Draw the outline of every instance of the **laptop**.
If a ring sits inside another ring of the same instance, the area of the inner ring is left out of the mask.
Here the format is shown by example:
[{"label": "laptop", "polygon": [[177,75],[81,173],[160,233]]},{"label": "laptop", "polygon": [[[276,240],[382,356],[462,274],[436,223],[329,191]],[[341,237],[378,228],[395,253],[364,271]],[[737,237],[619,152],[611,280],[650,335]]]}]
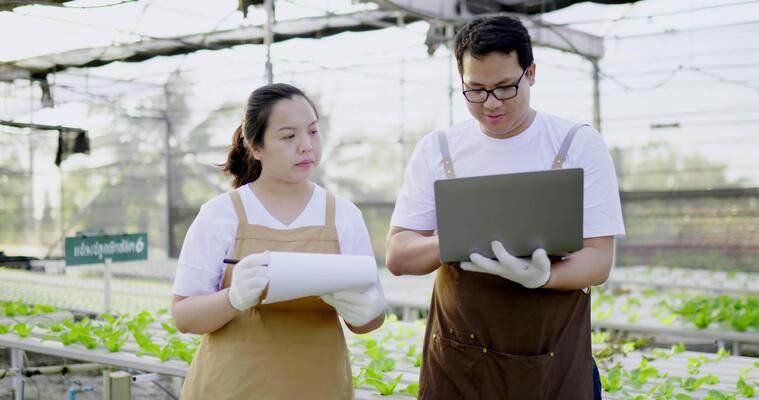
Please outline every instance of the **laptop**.
[{"label": "laptop", "polygon": [[549,255],[560,255],[582,249],[583,219],[583,171],[580,167],[542,171],[438,180],[434,184],[437,219],[437,233],[439,238],[441,262],[469,261],[471,253],[478,253],[495,259],[490,242],[497,239],[511,255],[528,258],[536,248],[544,248]]}]

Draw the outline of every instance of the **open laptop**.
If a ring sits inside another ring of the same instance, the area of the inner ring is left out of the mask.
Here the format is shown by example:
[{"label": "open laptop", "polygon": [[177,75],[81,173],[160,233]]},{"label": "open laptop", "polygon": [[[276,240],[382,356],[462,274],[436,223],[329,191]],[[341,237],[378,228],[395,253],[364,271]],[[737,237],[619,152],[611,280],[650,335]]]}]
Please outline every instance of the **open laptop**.
[{"label": "open laptop", "polygon": [[437,233],[439,237],[441,262],[469,261],[471,253],[475,252],[495,259],[490,242],[498,239],[510,254],[521,257],[530,256],[535,249],[544,248],[549,255],[559,255],[581,249],[583,229],[583,171],[580,167],[531,172],[438,180],[434,184],[437,218]]}]

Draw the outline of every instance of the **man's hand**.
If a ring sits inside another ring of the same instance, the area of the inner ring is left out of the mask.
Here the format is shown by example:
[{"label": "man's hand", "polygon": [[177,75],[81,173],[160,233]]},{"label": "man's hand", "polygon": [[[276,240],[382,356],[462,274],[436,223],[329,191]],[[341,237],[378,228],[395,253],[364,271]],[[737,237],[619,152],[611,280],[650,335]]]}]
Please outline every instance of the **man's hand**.
[{"label": "man's hand", "polygon": [[345,322],[350,325],[356,327],[364,326],[376,318],[385,311],[385,305],[384,298],[375,285],[362,291],[354,291],[348,290],[322,295],[321,297],[324,302],[335,308],[339,315],[342,316]]},{"label": "man's hand", "polygon": [[258,304],[263,291],[269,283],[269,268],[267,267],[269,260],[269,253],[255,253],[245,257],[236,264],[234,268],[231,283],[228,292],[229,301],[232,307],[240,312]]},{"label": "man's hand", "polygon": [[464,270],[475,272],[488,273],[500,276],[504,278],[518,283],[529,289],[539,288],[546,284],[550,278],[551,272],[551,263],[544,249],[540,248],[534,251],[531,259],[517,258],[508,253],[499,241],[491,242],[493,252],[498,260],[493,260],[476,253],[470,255],[471,262],[462,262],[460,266]]}]

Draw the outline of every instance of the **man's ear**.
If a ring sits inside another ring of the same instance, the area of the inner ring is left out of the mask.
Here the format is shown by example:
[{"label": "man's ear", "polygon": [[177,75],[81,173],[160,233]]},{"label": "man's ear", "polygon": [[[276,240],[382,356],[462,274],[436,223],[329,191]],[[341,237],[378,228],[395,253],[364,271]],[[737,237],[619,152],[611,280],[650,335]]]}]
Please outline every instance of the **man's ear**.
[{"label": "man's ear", "polygon": [[536,78],[536,64],[534,61],[531,66],[528,69],[527,76],[530,86],[533,86],[535,82]]}]

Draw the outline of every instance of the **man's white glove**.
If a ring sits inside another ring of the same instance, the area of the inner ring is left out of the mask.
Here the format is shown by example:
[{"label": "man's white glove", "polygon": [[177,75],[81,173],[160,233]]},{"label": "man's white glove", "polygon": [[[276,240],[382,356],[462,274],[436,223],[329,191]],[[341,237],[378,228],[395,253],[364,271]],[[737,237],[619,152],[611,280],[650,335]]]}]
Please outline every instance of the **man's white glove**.
[{"label": "man's white glove", "polygon": [[551,272],[551,263],[544,249],[540,248],[534,251],[531,259],[521,258],[515,257],[508,253],[499,241],[492,241],[491,246],[497,260],[493,260],[476,253],[470,255],[471,262],[463,262],[459,265],[463,270],[493,274],[518,283],[527,288],[532,289],[542,287],[549,280]]},{"label": "man's white glove", "polygon": [[334,308],[347,324],[356,327],[364,326],[382,314],[385,310],[385,303],[384,298],[375,285],[361,291],[349,290],[326,294],[321,296],[322,300]]},{"label": "man's white glove", "polygon": [[234,266],[231,283],[228,292],[229,301],[233,308],[239,311],[243,311],[259,303],[260,297],[269,282],[269,269],[267,266],[269,262],[269,253],[255,253],[247,256],[242,259]]}]

